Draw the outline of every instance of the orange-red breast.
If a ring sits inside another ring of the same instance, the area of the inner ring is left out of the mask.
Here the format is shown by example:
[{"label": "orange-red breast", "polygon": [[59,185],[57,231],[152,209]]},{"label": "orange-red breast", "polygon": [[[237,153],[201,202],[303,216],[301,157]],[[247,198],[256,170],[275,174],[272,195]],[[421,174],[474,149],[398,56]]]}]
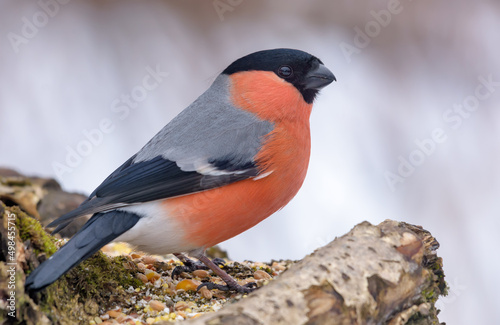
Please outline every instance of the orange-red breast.
[{"label": "orange-red breast", "polygon": [[57,232],[77,217],[88,214],[94,215],[72,239],[27,278],[26,287],[30,290],[38,290],[52,283],[74,266],[89,257],[106,244],[114,240],[128,242],[143,251],[156,254],[177,253],[185,252],[199,259],[219,274],[228,285],[226,289],[248,292],[250,288],[241,286],[203,255],[205,249],[249,229],[287,204],[302,186],[307,170],[310,153],[310,134],[309,119],[313,101],[321,88],[331,83],[335,78],[319,59],[305,52],[291,49],[274,49],[253,53],[235,61],[218,76],[208,90],[170,122],[139,151],[109,176],[78,208],[54,221],[50,226],[58,225]]}]

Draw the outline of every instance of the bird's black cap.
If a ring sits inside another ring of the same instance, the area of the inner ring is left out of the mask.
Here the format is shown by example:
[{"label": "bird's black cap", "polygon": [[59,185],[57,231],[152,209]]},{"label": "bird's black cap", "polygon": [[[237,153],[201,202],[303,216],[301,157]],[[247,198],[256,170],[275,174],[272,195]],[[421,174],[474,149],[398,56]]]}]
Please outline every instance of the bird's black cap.
[{"label": "bird's black cap", "polygon": [[333,81],[336,80],[334,75],[325,67],[320,59],[306,52],[293,49],[279,48],[281,49],[275,49],[259,51],[245,56],[237,60],[227,67],[222,73],[229,75],[240,72],[247,71],[270,71],[275,72],[278,76],[291,83],[300,91],[304,99],[308,103],[312,103],[319,90]]}]

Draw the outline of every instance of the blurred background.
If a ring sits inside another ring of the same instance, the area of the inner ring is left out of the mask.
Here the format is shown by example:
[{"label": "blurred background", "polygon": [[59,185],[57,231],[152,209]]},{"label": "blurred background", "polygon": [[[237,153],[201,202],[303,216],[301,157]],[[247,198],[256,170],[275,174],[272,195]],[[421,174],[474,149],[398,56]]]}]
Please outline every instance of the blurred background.
[{"label": "blurred background", "polygon": [[315,105],[311,119],[312,153],[308,176],[299,194],[288,206],[247,232],[222,244],[234,260],[299,259],[365,220],[376,224],[387,218],[423,225],[438,239],[451,294],[438,302],[441,320],[451,324],[491,324],[500,317],[498,309],[499,230],[500,160],[500,59],[500,3],[496,1],[441,0],[437,1],[384,0],[380,1],[256,1],[240,0],[186,1],[96,1],[65,0],[9,1],[0,2],[0,166],[13,168],[25,174],[54,177],[68,190],[88,194],[113,170],[143,146],[165,124],[209,87],[214,78],[233,60],[257,50],[281,47],[302,49],[319,57],[339,80],[323,90]]}]

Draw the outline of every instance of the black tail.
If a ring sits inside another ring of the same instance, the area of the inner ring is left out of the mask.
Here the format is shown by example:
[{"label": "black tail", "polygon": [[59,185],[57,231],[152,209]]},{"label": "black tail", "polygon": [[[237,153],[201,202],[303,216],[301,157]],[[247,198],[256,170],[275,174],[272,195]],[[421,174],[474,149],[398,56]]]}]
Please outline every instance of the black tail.
[{"label": "black tail", "polygon": [[140,218],[138,215],[128,212],[115,210],[108,212],[95,214],[67,243],[46,261],[43,263],[28,276],[25,286],[27,290],[34,291],[40,290],[49,285],[66,273],[72,268],[91,256],[102,247],[116,238],[134,226]]}]

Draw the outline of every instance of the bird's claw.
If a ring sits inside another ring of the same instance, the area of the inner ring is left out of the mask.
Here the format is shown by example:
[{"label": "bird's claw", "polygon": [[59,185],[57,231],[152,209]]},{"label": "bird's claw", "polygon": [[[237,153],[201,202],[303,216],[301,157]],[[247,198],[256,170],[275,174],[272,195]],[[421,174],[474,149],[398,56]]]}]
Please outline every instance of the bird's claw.
[{"label": "bird's claw", "polygon": [[[176,277],[180,276],[180,274],[184,272],[188,273],[192,273],[193,271],[202,269],[203,270],[207,270],[209,269],[206,265],[201,262],[197,261],[194,261],[190,259],[186,259],[183,263],[184,265],[180,266],[176,266],[172,272],[172,278],[176,278]],[[218,266],[223,266],[227,263],[224,259],[220,258],[215,258],[211,261],[213,262]]]},{"label": "bird's claw", "polygon": [[192,272],[189,267],[185,266],[176,266],[173,270],[171,276],[174,279],[180,276],[181,273],[186,272]]},{"label": "bird's claw", "polygon": [[202,263],[200,262],[195,262],[191,260],[186,260],[188,261],[184,261],[184,265],[178,266],[175,267],[172,272],[172,278],[176,278],[176,277],[180,276],[180,274],[184,272],[189,273],[193,272],[193,271],[201,269],[206,270],[209,268]]},{"label": "bird's claw", "polygon": [[214,258],[213,257],[212,262],[219,266],[223,266],[227,263],[226,262],[224,259],[220,258]]},{"label": "bird's claw", "polygon": [[201,288],[205,287],[210,290],[216,289],[227,292],[230,291],[234,291],[240,293],[250,293],[254,291],[257,287],[257,285],[255,282],[251,282],[244,285],[235,284],[225,285],[218,284],[211,282],[205,282],[198,286],[197,290],[198,292]]}]

